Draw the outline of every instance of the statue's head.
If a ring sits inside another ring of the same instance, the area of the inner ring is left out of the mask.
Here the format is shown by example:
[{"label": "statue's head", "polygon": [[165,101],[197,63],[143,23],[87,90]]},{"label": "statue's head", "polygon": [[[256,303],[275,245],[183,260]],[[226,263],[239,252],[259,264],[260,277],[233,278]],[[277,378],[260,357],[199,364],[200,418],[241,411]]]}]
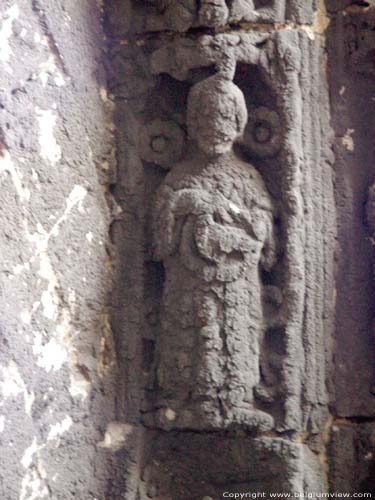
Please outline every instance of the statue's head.
[{"label": "statue's head", "polygon": [[188,96],[187,115],[187,123],[189,136],[196,141],[200,149],[205,153],[209,155],[219,155],[230,151],[235,140],[242,136],[244,130],[247,122],[247,109],[243,93],[232,81],[226,79],[219,75],[214,75],[193,86]]}]

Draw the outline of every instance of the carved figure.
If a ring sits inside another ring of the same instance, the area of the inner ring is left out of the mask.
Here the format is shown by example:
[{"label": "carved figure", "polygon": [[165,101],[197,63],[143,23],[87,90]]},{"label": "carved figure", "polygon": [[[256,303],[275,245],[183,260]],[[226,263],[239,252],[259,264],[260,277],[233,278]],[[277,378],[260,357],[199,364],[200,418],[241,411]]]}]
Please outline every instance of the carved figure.
[{"label": "carved figure", "polygon": [[259,349],[263,332],[261,267],[270,270],[275,260],[275,240],[273,232],[273,204],[260,175],[253,166],[237,158],[232,149],[234,141],[242,135],[247,121],[247,110],[243,94],[236,85],[218,74],[195,85],[189,93],[187,122],[190,138],[196,141],[198,148],[196,157],[179,163],[169,172],[158,193],[154,213],[154,258],[163,262],[166,272],[161,313],[161,332],[157,341],[156,404],[157,410],[153,425],[166,429],[221,429],[236,425],[254,430],[269,430],[273,424],[272,416],[255,408],[253,392],[260,380]]}]

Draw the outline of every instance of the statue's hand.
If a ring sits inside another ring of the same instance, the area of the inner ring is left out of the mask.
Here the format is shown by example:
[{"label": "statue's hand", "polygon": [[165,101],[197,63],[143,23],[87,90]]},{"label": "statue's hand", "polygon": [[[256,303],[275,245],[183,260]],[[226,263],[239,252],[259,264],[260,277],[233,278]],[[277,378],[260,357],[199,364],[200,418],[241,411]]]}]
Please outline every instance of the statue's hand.
[{"label": "statue's hand", "polygon": [[182,234],[187,220],[191,217],[198,217],[208,212],[211,204],[211,196],[205,191],[194,189],[183,189],[176,191],[167,186],[163,186],[160,190],[156,201],[153,220],[154,252],[154,257],[158,260],[162,260],[176,252],[181,242]]},{"label": "statue's hand", "polygon": [[214,215],[210,214],[198,218],[196,222],[194,236],[197,249],[199,253],[202,257],[218,264],[224,261],[229,261],[233,258],[236,262],[245,260],[245,256],[254,246],[254,241],[244,229],[231,225],[224,225],[214,221]]}]

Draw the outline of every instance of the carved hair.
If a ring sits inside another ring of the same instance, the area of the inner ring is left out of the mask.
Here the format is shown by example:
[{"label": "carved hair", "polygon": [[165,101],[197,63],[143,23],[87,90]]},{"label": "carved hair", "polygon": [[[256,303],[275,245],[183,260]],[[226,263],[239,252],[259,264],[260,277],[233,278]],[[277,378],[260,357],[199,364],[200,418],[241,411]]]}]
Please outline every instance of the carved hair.
[{"label": "carved hair", "polygon": [[214,75],[194,85],[190,91],[188,98],[187,111],[187,123],[189,134],[194,140],[198,131],[197,127],[199,115],[204,115],[215,114],[218,124],[224,128],[225,124],[229,120],[236,124],[239,138],[243,133],[248,119],[247,108],[244,96],[240,88],[231,81],[224,78],[220,75]]}]

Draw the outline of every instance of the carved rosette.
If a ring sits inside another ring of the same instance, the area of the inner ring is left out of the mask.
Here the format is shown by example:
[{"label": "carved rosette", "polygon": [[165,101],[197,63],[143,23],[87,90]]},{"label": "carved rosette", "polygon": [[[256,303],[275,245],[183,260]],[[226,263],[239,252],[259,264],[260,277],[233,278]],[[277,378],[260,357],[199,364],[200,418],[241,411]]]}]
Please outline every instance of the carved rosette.
[{"label": "carved rosette", "polygon": [[177,124],[171,121],[155,120],[146,124],[142,129],[140,140],[139,149],[141,158],[147,162],[154,163],[165,169],[170,169],[173,164],[180,159],[183,153],[184,143],[184,132]]},{"label": "carved rosette", "polygon": [[266,107],[262,106],[260,107],[254,107],[249,110],[249,119],[244,133],[243,144],[249,149],[250,153],[254,154],[260,158],[264,158],[276,156],[279,152],[281,148],[283,138],[282,133],[280,118],[277,112]]}]

